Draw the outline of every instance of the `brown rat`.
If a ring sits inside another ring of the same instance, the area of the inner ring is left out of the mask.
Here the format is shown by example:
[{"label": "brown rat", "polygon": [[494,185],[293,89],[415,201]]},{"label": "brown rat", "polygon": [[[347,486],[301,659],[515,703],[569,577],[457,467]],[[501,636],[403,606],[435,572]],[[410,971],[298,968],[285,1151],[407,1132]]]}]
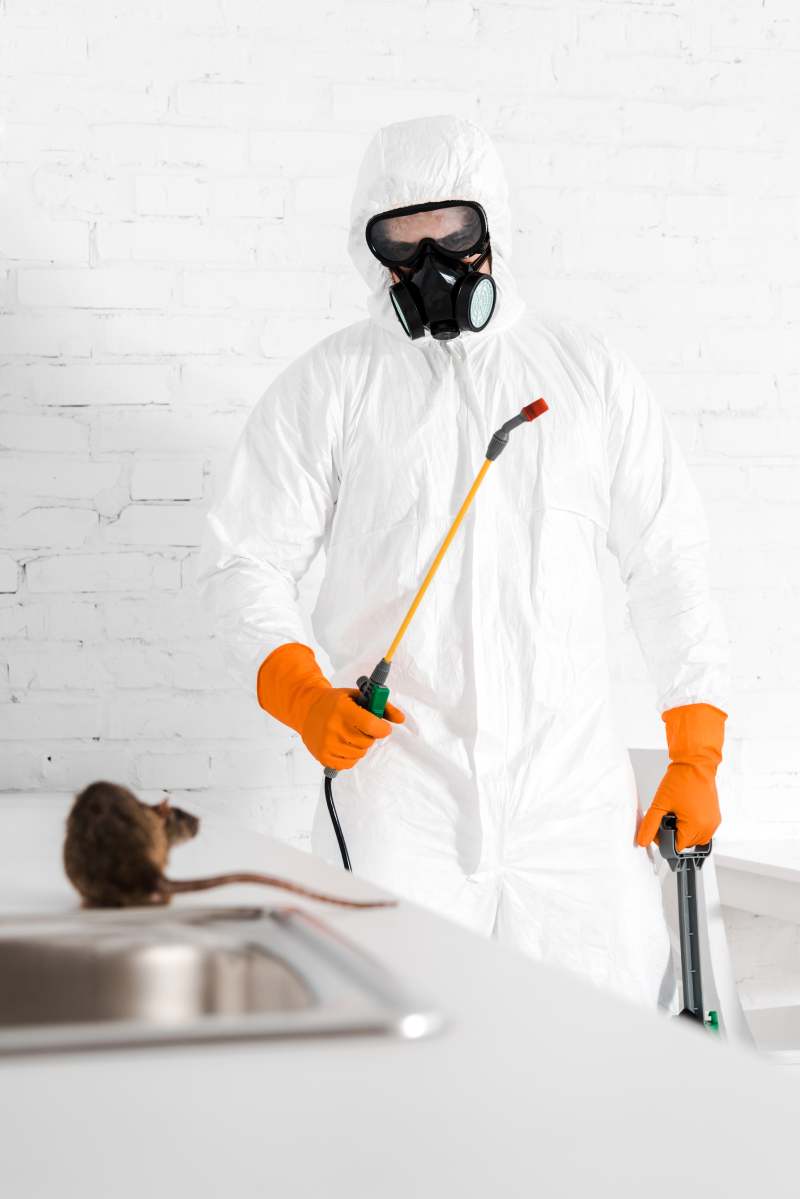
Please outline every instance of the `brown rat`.
[{"label": "brown rat", "polygon": [[311,899],[352,908],[393,907],[396,901],[358,901],[344,899],[314,891],[284,879],[258,873],[240,872],[189,880],[172,880],[164,877],[171,847],[191,839],[197,834],[200,823],[198,818],[165,802],[152,806],[141,802],[128,788],[105,781],[98,781],[88,786],[76,796],[67,820],[63,857],[66,874],[88,907],[123,907],[169,903],[174,894],[199,891],[233,883],[256,883],[286,890]]}]

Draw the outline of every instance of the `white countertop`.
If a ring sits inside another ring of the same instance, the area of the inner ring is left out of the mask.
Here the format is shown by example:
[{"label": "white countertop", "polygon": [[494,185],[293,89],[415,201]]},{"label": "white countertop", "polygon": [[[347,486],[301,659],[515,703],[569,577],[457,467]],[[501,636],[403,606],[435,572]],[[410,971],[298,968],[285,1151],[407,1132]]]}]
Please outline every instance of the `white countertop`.
[{"label": "white countertop", "polygon": [[[372,1037],[228,1044],[0,1059],[0,1156],[3,1194],[12,1199],[139,1199],[170,1194],[185,1199],[341,1196],[386,1199],[516,1196],[675,1196],[688,1185],[695,1195],[797,1194],[795,1143],[799,1097],[795,1081],[771,1063],[718,1042],[711,1035],[626,1004],[565,973],[555,972],[407,903],[395,909],[358,912],[310,904],[317,914],[378,957],[447,1012],[451,1026],[433,1038],[412,1042]],[[62,874],[60,856],[66,801],[57,798],[0,796],[0,914],[73,909],[78,905]],[[344,894],[366,897],[373,889],[282,844],[208,817],[198,840],[175,851],[173,873],[177,877],[244,868],[267,870]],[[285,902],[286,896],[257,887],[236,887],[178,900],[179,905]]]},{"label": "white countertop", "polygon": [[716,847],[715,856],[721,901],[728,907],[786,922],[800,925],[800,839],[785,838],[779,841],[770,840],[728,841]]},{"label": "white countertop", "polygon": [[783,840],[729,841],[715,845],[715,856],[718,867],[738,870],[781,878],[791,882],[800,882],[800,838],[785,838]]}]

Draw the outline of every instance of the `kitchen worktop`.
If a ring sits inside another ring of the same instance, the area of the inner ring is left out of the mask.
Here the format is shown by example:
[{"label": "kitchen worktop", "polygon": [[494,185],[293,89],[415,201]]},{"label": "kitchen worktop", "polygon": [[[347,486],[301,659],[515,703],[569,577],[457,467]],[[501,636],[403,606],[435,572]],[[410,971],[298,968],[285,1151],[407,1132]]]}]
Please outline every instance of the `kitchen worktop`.
[{"label": "kitchen worktop", "polygon": [[[800,1095],[792,1078],[772,1064],[701,1031],[619,1000],[564,972],[549,969],[410,904],[373,911],[335,909],[262,888],[243,886],[179,898],[179,906],[246,903],[303,905],[381,960],[443,1010],[449,1025],[437,1036],[413,1042],[370,1036],[75,1053],[0,1060],[0,1154],[3,1194],[12,1199],[139,1199],[170,1194],[187,1199],[262,1196],[466,1197],[475,1196],[674,1196],[690,1184],[695,1194],[739,1196],[758,1190],[773,1196],[796,1194],[794,1147]],[[78,904],[61,871],[60,854],[68,798],[0,795],[0,915],[74,910]],[[171,873],[178,878],[244,867],[273,872],[316,887],[363,899],[378,894],[372,886],[230,821],[206,817],[199,839],[175,851]]]},{"label": "kitchen worktop", "polygon": [[800,839],[785,837],[781,840],[731,841],[719,842],[716,849],[717,868],[735,869],[747,872],[783,879],[788,882],[800,883]]}]

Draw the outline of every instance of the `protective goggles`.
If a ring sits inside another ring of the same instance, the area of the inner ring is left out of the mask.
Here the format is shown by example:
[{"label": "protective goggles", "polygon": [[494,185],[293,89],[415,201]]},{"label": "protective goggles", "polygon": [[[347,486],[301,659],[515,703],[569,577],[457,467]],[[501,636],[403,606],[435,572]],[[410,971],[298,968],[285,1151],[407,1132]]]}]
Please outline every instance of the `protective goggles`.
[{"label": "protective goggles", "polygon": [[455,200],[420,204],[388,211],[374,216],[366,223],[366,240],[371,253],[388,268],[412,264],[422,248],[429,243],[438,253],[456,261],[476,253],[482,253],[488,246],[488,223],[484,209],[478,202]]}]

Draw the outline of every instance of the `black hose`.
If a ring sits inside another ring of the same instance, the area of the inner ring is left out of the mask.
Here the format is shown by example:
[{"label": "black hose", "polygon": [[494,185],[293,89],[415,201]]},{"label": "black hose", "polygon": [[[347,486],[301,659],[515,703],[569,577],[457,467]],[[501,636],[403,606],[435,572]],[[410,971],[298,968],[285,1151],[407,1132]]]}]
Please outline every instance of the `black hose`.
[{"label": "black hose", "polygon": [[352,873],[352,869],[345,839],[341,828],[332,793],[332,779],[325,775],[324,784],[326,803],[341,855],[344,868]]}]

